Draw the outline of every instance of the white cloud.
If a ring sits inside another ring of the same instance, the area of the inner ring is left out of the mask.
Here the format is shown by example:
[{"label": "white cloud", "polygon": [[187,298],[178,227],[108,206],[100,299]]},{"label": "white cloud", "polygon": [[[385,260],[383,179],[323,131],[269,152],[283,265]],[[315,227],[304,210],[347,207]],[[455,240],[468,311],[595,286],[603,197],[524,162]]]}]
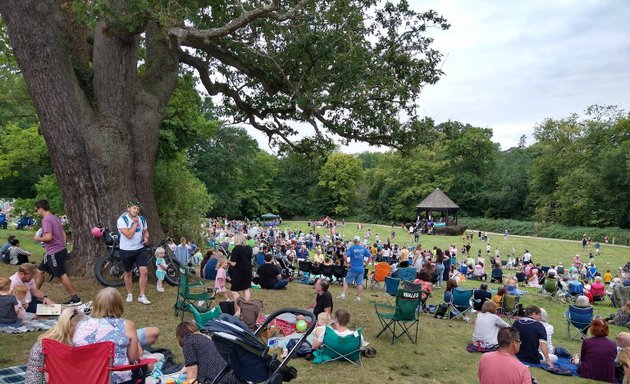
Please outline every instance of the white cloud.
[{"label": "white cloud", "polygon": [[[563,118],[574,112],[581,113],[591,104],[614,104],[626,110],[630,109],[630,7],[630,1],[564,0],[493,1],[489,0],[411,0],[412,7],[419,11],[433,9],[445,16],[452,25],[448,31],[431,30],[436,46],[446,57],[443,67],[446,74],[436,85],[426,87],[419,101],[421,112],[439,122],[451,120],[494,129],[494,139],[505,149],[515,145],[523,133],[531,137],[534,126],[547,118]],[[347,152],[358,152],[375,149],[366,144],[354,143],[342,149]],[[267,149],[266,139],[262,138],[261,147]]]}]

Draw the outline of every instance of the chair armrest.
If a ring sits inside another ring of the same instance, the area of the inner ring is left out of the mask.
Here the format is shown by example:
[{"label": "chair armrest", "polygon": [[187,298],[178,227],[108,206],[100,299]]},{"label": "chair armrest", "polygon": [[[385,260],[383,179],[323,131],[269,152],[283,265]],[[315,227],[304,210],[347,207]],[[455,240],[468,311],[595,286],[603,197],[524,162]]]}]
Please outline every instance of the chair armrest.
[{"label": "chair armrest", "polygon": [[155,364],[158,360],[154,358],[147,358],[139,361],[138,363],[134,364],[124,365],[109,367],[110,372],[111,371],[123,371],[134,370],[150,364]]}]

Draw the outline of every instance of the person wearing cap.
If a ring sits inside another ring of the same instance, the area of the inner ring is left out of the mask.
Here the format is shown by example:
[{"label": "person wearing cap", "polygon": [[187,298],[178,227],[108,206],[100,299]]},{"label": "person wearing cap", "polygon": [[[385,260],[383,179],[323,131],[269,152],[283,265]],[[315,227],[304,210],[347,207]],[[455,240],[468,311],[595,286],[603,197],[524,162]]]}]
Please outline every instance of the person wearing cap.
[{"label": "person wearing cap", "polygon": [[125,270],[124,275],[125,286],[127,293],[126,302],[132,302],[133,298],[132,289],[133,289],[132,272],[134,266],[138,268],[140,276],[139,281],[139,293],[138,302],[147,305],[151,303],[144,294],[148,279],[148,272],[146,254],[144,247],[148,242],[149,235],[147,222],[145,218],[139,215],[140,211],[141,205],[138,201],[130,201],[127,205],[127,212],[123,213],[117,221],[117,227],[120,233],[120,253],[122,262]]},{"label": "person wearing cap", "polygon": [[356,301],[360,301],[363,288],[363,283],[364,269],[371,256],[370,251],[361,244],[359,236],[355,236],[353,240],[353,245],[347,249],[346,255],[349,259],[350,263],[350,267],[344,281],[343,290],[342,294],[337,297],[342,300],[345,299],[349,283],[355,283],[357,287]]}]

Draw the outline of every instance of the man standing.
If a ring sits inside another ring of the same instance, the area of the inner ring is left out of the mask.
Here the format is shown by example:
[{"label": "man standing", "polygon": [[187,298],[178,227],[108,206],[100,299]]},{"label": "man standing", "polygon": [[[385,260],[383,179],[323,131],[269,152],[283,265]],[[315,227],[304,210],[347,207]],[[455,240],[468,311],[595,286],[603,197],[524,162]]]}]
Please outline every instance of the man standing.
[{"label": "man standing", "polygon": [[148,273],[146,255],[144,248],[144,244],[148,243],[148,225],[144,217],[139,215],[141,204],[136,201],[130,201],[127,205],[127,212],[123,213],[117,221],[117,227],[120,233],[120,253],[122,262],[125,270],[124,275],[125,286],[127,293],[126,302],[133,302],[133,297],[132,290],[133,286],[132,277],[132,271],[135,265],[138,269],[140,274],[139,283],[140,296],[138,298],[138,302],[147,305],[151,303],[145,295],[145,290],[148,279]]},{"label": "man standing", "polygon": [[547,334],[544,325],[539,321],[541,314],[540,308],[534,305],[530,305],[525,310],[525,317],[519,319],[514,322],[513,327],[519,331],[521,342],[520,350],[515,355],[523,362],[536,364],[546,362],[552,369],[554,365],[549,356],[547,345]]},{"label": "man standing", "polygon": [[41,235],[39,231],[34,237],[34,242],[43,242],[46,253],[42,262],[38,267],[38,272],[36,278],[36,285],[39,290],[43,284],[45,276],[45,272],[49,272],[54,276],[59,278],[64,287],[71,297],[65,304],[79,304],[81,301],[71,282],[66,273],[65,264],[68,254],[66,247],[66,235],[61,223],[60,219],[50,212],[49,204],[47,200],[40,200],[35,203],[36,212],[42,217]]},{"label": "man standing", "polygon": [[355,283],[357,287],[357,295],[355,301],[360,301],[363,288],[364,267],[372,254],[361,244],[359,236],[355,236],[353,240],[353,245],[349,247],[346,253],[350,261],[350,268],[344,281],[343,292],[338,298],[343,300],[345,298],[349,283]]},{"label": "man standing", "polygon": [[531,384],[532,380],[530,372],[528,368],[513,356],[520,351],[521,341],[518,330],[512,327],[499,329],[497,338],[499,346],[499,351],[486,353],[481,356],[478,369],[478,377],[481,384]]}]

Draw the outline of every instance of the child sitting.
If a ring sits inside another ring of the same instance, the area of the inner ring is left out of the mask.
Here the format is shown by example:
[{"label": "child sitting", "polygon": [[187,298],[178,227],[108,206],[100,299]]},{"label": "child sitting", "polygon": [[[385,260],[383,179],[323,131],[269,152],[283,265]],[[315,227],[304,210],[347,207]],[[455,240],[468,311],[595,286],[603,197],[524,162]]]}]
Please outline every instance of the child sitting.
[{"label": "child sitting", "polygon": [[330,314],[326,312],[321,312],[317,317],[317,325],[314,330],[313,333],[316,339],[320,338],[320,336],[323,340],[323,335],[327,326],[332,324],[332,320]]},{"label": "child sitting", "polygon": [[493,297],[493,301],[499,308],[501,307],[501,303],[504,295],[507,293],[505,287],[499,287],[497,291],[497,294]]},{"label": "child sitting", "polygon": [[0,277],[0,327],[18,327],[22,325],[22,320],[19,316],[21,306],[18,302],[15,296],[11,295],[9,291],[11,282],[8,278]]},{"label": "child sitting", "polygon": [[26,300],[29,290],[27,286],[23,284],[19,284],[13,289],[11,293],[15,296],[18,302],[20,307],[18,317],[24,320],[31,320],[35,317],[35,313],[26,312],[26,308],[28,307],[28,303]]}]

